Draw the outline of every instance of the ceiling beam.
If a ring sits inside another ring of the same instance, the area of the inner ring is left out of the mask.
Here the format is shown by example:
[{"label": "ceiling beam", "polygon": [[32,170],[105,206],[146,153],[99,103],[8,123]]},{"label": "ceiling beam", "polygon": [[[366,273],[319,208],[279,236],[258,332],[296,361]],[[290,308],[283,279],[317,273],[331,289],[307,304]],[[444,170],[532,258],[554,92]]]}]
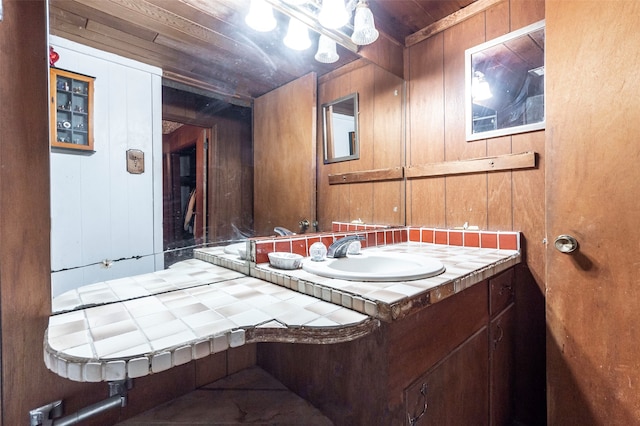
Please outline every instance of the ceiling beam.
[{"label": "ceiling beam", "polygon": [[405,38],[405,47],[410,47],[426,39],[455,25],[493,6],[507,0],[479,0],[472,3],[468,6],[436,22],[410,35]]}]

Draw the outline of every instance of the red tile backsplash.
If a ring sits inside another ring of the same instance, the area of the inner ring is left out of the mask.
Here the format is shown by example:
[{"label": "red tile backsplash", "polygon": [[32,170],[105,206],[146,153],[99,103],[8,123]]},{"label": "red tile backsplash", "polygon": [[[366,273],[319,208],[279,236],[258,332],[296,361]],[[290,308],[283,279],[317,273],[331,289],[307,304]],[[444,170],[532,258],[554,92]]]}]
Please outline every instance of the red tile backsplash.
[{"label": "red tile backsplash", "polygon": [[482,233],[481,234],[481,247],[484,248],[491,248],[496,249],[498,248],[497,241],[497,235],[494,233],[488,233],[484,232]]},{"label": "red tile backsplash", "polygon": [[448,232],[445,230],[435,230],[435,244],[448,244]]},{"label": "red tile backsplash", "polygon": [[459,246],[463,246],[463,233],[460,231],[449,231],[449,244],[452,245]]},{"label": "red tile backsplash", "polygon": [[499,248],[502,250],[517,250],[518,242],[517,235],[513,234],[507,234],[500,233],[498,236]]},{"label": "red tile backsplash", "polygon": [[467,247],[480,247],[480,240],[479,233],[475,232],[464,232],[464,246]]},{"label": "red tile backsplash", "polygon": [[334,222],[331,227],[344,229],[349,228],[354,231],[334,231],[334,233],[322,233],[306,235],[298,235],[293,238],[280,237],[276,238],[258,238],[254,239],[256,250],[256,263],[268,263],[268,253],[275,251],[293,252],[306,257],[310,246],[316,242],[322,242],[327,248],[336,240],[355,233],[366,237],[361,243],[363,248],[381,246],[406,242],[430,243],[459,246],[488,248],[506,250],[519,250],[520,246],[519,232],[471,231],[413,227],[401,228],[391,228],[384,226],[339,223]]},{"label": "red tile backsplash", "polygon": [[301,239],[295,239],[291,241],[292,252],[303,256],[304,257],[308,256],[308,253],[307,240],[303,238]]},{"label": "red tile backsplash", "polygon": [[278,252],[291,252],[291,240],[287,239],[283,241],[278,239],[279,240],[275,240],[275,251]]},{"label": "red tile backsplash", "polygon": [[276,251],[275,250],[273,241],[258,241],[256,244],[256,263],[265,263],[269,261],[268,257],[268,253]]}]

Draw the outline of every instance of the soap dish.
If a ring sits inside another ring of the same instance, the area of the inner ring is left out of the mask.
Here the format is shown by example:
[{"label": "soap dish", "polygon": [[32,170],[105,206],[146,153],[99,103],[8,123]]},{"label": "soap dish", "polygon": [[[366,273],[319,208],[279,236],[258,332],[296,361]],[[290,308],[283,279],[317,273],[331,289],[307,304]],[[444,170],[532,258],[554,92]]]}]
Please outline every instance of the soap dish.
[{"label": "soap dish", "polygon": [[300,268],[302,261],[303,257],[298,254],[286,252],[272,252],[267,254],[268,255],[271,266],[280,269],[291,270]]}]

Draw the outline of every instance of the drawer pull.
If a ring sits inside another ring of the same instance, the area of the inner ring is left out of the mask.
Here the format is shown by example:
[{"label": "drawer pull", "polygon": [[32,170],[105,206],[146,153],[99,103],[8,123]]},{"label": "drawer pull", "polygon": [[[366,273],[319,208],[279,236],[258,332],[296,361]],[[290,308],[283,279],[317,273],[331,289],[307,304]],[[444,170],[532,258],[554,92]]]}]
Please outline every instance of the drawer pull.
[{"label": "drawer pull", "polygon": [[424,401],[422,411],[416,416],[412,417],[411,414],[407,413],[408,418],[408,422],[410,426],[415,426],[419,420],[419,419],[423,417],[428,407],[427,398],[427,384],[423,383],[420,390],[420,394],[422,395]]}]

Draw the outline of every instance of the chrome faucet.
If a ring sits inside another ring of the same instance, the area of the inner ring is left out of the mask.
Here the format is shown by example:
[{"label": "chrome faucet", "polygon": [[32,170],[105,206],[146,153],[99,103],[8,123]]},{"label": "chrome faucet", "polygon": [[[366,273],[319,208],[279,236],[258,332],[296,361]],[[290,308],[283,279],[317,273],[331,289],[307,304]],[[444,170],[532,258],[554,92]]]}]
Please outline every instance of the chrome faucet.
[{"label": "chrome faucet", "polygon": [[365,240],[365,237],[361,235],[351,235],[335,241],[330,245],[327,251],[327,258],[337,258],[346,257],[348,246],[354,241],[361,241]]},{"label": "chrome faucet", "polygon": [[278,235],[276,236],[287,236],[294,235],[294,233],[286,228],[277,226],[277,227],[274,228],[274,232]]}]

